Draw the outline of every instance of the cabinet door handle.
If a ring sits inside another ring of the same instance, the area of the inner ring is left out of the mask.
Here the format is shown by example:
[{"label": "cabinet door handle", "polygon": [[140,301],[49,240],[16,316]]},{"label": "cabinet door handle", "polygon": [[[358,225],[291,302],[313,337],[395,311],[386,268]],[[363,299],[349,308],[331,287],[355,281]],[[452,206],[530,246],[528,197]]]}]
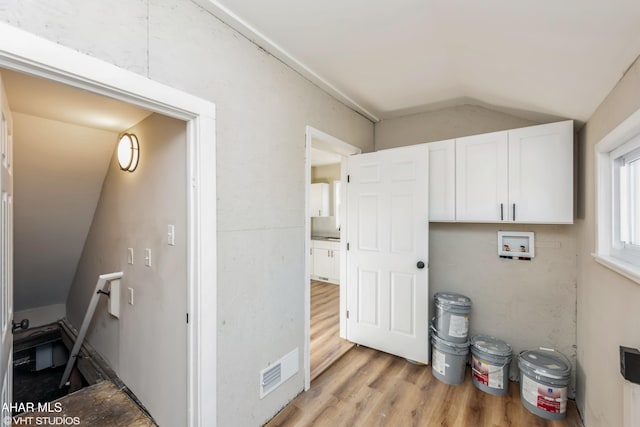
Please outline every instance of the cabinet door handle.
[{"label": "cabinet door handle", "polygon": [[516,221],[516,205],[517,204],[513,203],[513,216],[512,214],[513,221]]},{"label": "cabinet door handle", "polygon": [[501,218],[501,221],[505,220],[504,219],[504,215],[503,204],[502,202],[500,205],[501,215],[500,213]]}]

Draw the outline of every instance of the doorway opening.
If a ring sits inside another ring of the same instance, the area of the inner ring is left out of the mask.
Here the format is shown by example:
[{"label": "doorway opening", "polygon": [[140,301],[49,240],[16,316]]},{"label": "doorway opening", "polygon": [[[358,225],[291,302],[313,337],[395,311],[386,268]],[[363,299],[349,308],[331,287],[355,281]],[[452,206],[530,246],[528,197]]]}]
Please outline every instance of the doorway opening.
[{"label": "doorway opening", "polygon": [[[0,67],[57,82],[137,106],[186,123],[186,158],[182,166],[186,168],[185,203],[187,223],[182,236],[186,248],[187,313],[183,313],[179,327],[187,328],[187,341],[184,345],[187,356],[186,426],[202,425],[205,420],[216,420],[216,375],[216,335],[204,332],[216,329],[216,206],[215,107],[212,103],[172,88],[65,47],[6,25],[0,25],[0,40],[12,40],[12,44],[0,45]],[[0,377],[2,385],[1,404],[11,404],[12,338],[10,328],[3,328],[0,362]],[[13,307],[2,307],[2,325],[11,324]],[[11,271],[3,275],[2,288],[3,296],[12,286]],[[12,251],[2,251],[3,266],[13,255]],[[2,232],[2,247],[11,241],[11,235]],[[144,335],[136,338],[144,341]],[[204,304],[208,310],[201,309]]]},{"label": "doorway opening", "polygon": [[305,385],[307,389],[312,381],[350,349],[354,345],[346,340],[346,323],[344,317],[346,310],[345,275],[346,243],[343,239],[345,228],[343,219],[345,215],[344,194],[343,190],[346,183],[346,164],[344,160],[347,156],[360,153],[360,149],[312,127],[306,127],[306,171],[307,175],[306,206],[306,283],[305,296],[306,324],[305,366],[306,370]]},{"label": "doorway opening", "polygon": [[[14,401],[46,403],[45,397],[58,398],[81,387],[82,381],[66,383],[59,365],[70,356],[63,340],[42,343],[23,349],[22,335],[38,337],[40,331],[32,328],[64,319],[72,329],[82,330],[89,300],[97,297],[98,305],[88,322],[88,338],[108,369],[117,372],[118,377],[103,379],[129,388],[149,409],[160,424],[185,424],[187,420],[187,325],[184,320],[187,309],[187,215],[186,122],[40,78],[2,69],[0,73],[11,113],[4,111],[5,116],[12,119],[13,173],[14,322],[30,321],[30,329],[14,335]],[[136,135],[140,145],[138,167],[134,172],[124,171],[118,163],[118,142],[121,134]],[[122,293],[115,291],[113,282],[98,297],[91,292],[99,275],[116,271],[123,273],[116,287],[122,286]],[[145,351],[155,354],[154,358],[143,363],[138,354]],[[169,226],[174,230],[173,242],[163,239]],[[147,385],[149,377],[158,377],[163,378],[152,386]],[[80,365],[79,358],[71,359],[72,366]],[[144,340],[146,333],[157,338]],[[62,316],[56,311],[62,305]]]}]

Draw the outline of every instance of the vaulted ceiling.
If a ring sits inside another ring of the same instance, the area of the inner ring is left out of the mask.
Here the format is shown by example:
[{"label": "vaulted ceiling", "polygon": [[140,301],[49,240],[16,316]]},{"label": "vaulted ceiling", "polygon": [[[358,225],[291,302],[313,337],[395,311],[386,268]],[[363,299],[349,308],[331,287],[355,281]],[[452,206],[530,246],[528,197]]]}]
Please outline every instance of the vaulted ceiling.
[{"label": "vaulted ceiling", "polygon": [[260,2],[253,0],[194,0],[335,96],[373,120],[469,102],[489,105],[502,109],[586,121],[640,52],[640,2],[636,0],[395,0],[327,0],[321,1],[275,0]]}]

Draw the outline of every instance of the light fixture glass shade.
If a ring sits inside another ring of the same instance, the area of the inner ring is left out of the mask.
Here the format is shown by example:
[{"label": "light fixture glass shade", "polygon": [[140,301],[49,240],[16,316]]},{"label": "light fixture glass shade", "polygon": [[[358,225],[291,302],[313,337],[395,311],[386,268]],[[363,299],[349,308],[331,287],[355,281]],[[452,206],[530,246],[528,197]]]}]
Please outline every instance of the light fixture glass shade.
[{"label": "light fixture glass shade", "polygon": [[122,170],[133,172],[137,167],[139,159],[139,145],[137,137],[132,134],[124,133],[120,139],[118,146],[118,151],[117,153],[119,165]]}]

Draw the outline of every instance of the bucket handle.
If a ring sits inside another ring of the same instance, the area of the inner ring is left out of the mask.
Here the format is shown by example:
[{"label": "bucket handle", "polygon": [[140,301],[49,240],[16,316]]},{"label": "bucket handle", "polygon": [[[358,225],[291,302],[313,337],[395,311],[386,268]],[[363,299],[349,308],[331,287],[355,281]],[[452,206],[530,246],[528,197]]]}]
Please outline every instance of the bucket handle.
[{"label": "bucket handle", "polygon": [[[442,317],[443,316],[437,315],[433,317],[432,317],[431,321],[435,329],[435,324],[438,319]],[[460,316],[461,315],[455,314],[453,315],[458,316]],[[468,316],[467,314],[466,316],[462,316],[464,317]],[[437,310],[436,311],[437,313]]]},{"label": "bucket handle", "polygon": [[568,366],[572,369],[572,364],[568,357],[563,353],[553,348],[541,347],[539,347],[540,350],[544,350],[547,351],[552,352],[560,357],[566,361]]},{"label": "bucket handle", "polygon": [[[488,371],[488,374],[493,374],[497,373],[503,369],[508,365],[510,365],[510,364],[512,360],[510,357],[505,363],[494,370],[492,370]],[[475,371],[476,371],[473,367],[473,363],[472,365],[472,370]],[[498,365],[494,365],[488,364],[490,366],[496,366]]]},{"label": "bucket handle", "polygon": [[[567,356],[563,353],[555,349],[541,346],[537,349],[551,352],[557,355],[562,358],[566,362],[572,372],[573,368],[572,363]],[[519,353],[519,357],[520,356],[528,350],[523,350]]]}]

